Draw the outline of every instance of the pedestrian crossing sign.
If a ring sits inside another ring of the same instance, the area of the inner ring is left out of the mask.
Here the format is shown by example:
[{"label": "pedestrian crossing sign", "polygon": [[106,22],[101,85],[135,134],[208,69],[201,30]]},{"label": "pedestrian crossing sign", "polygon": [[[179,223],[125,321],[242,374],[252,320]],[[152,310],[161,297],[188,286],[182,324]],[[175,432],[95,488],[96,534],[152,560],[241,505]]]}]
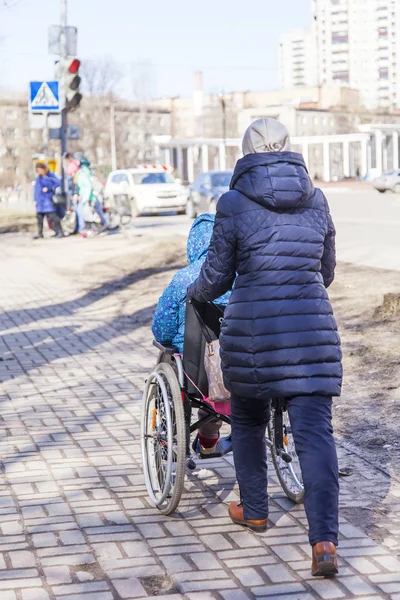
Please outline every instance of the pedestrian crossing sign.
[{"label": "pedestrian crossing sign", "polygon": [[30,83],[30,110],[33,112],[57,112],[60,110],[59,91],[59,81],[35,81]]}]

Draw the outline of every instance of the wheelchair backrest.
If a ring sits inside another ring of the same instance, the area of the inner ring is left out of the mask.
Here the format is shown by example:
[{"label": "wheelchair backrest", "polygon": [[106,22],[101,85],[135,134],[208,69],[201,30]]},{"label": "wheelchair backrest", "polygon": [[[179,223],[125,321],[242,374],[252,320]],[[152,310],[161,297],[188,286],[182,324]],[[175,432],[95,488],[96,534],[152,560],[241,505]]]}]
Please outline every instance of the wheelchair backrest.
[{"label": "wheelchair backrest", "polygon": [[[204,395],[208,396],[208,382],[204,366],[204,357],[206,341],[198,315],[199,315],[206,329],[209,336],[212,340],[218,339],[220,334],[221,318],[223,317],[224,307],[216,305],[212,303],[203,304],[197,303],[188,300],[186,304],[186,316],[184,338],[184,352],[183,359],[184,369],[188,376],[196,385],[201,390]],[[187,379],[187,392],[190,394],[198,393],[195,387]]]}]

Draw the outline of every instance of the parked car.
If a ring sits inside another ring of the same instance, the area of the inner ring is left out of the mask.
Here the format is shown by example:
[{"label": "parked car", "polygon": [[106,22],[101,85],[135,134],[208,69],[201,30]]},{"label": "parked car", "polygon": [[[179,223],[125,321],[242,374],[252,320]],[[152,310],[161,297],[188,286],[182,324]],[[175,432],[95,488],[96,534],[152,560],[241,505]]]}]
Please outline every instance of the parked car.
[{"label": "parked car", "polygon": [[189,197],[187,205],[187,214],[190,218],[194,218],[199,214],[207,212],[216,213],[217,202],[220,196],[224,193],[229,190],[229,185],[232,177],[233,171],[227,170],[225,171],[211,171],[200,174],[189,188]]},{"label": "parked car", "polygon": [[139,167],[129,169],[117,170],[110,173],[107,180],[104,191],[105,203],[115,208],[121,202],[128,202],[132,216],[139,216],[146,213],[177,212],[183,215],[186,211],[188,192],[179,180],[175,178],[162,167]]},{"label": "parked car", "polygon": [[381,194],[389,190],[400,194],[400,170],[392,170],[383,173],[382,175],[378,177],[373,180],[373,185]]}]

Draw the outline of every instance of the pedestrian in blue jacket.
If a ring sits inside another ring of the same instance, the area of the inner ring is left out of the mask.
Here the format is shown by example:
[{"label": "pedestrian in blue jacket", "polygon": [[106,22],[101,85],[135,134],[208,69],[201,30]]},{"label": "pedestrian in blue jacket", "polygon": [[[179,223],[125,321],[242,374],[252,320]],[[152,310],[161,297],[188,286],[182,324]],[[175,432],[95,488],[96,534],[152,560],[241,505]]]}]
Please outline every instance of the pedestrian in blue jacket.
[{"label": "pedestrian in blue jacket", "polygon": [[286,398],[294,440],[302,471],[305,490],[304,502],[309,524],[309,537],[313,550],[312,575],[334,575],[337,571],[336,546],[338,542],[338,465],[332,426],[332,396],[340,395],[342,376],[340,340],[335,319],[326,289],[334,279],[335,257],[335,232],[327,202],[321,190],[314,188],[301,155],[291,151],[289,132],[280,122],[268,117],[254,122],[246,131],[243,141],[243,157],[236,166],[229,191],[220,198],[210,248],[198,279],[188,290],[189,295],[199,302],[211,301],[235,285],[225,315],[220,337],[222,366],[226,387],[232,392],[232,436],[234,459],[242,502],[230,504],[229,513],[234,522],[258,530],[267,527],[268,507],[265,431],[270,415],[270,398]]},{"label": "pedestrian in blue jacket", "polygon": [[[210,214],[203,214],[194,221],[189,234],[187,245],[188,266],[177,272],[159,300],[153,320],[153,333],[156,340],[165,346],[174,346],[182,354],[184,349],[184,334],[186,315],[186,302],[188,286],[196,280],[207,255],[216,215]],[[215,420],[199,428],[198,438],[201,455],[210,456],[215,452],[219,437],[219,432],[222,422]],[[217,304],[224,305],[228,303],[230,294],[226,293],[220,298],[216,299]],[[199,410],[199,419],[207,415],[204,411]]]},{"label": "pedestrian in blue jacket", "polygon": [[55,174],[49,171],[45,163],[40,162],[36,164],[37,176],[34,191],[34,199],[36,208],[38,227],[38,235],[33,238],[38,239],[43,238],[43,227],[44,219],[46,216],[49,227],[55,231],[55,237],[59,238],[63,236],[59,218],[57,214],[56,207],[52,199],[56,189],[62,184]]}]

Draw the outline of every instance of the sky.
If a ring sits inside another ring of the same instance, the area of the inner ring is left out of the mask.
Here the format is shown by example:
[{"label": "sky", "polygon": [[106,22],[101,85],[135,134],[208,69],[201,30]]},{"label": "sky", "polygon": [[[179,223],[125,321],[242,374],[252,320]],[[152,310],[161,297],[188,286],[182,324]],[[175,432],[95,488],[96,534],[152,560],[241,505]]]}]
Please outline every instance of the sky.
[{"label": "sky", "polygon": [[[205,92],[260,91],[275,89],[279,86],[279,36],[288,30],[309,26],[311,19],[311,0],[183,0],[72,0],[68,0],[68,24],[78,26],[78,57],[82,60],[109,57],[119,65],[123,76],[118,85],[118,92],[125,97],[133,97],[138,81],[146,81],[146,93],[154,97],[171,96],[191,96],[193,89],[193,70],[203,70]],[[59,22],[59,0],[13,0],[15,6],[7,9],[1,8],[5,0],[0,0],[0,89],[26,90],[29,80],[53,79],[55,57],[48,54],[48,26]]]}]

